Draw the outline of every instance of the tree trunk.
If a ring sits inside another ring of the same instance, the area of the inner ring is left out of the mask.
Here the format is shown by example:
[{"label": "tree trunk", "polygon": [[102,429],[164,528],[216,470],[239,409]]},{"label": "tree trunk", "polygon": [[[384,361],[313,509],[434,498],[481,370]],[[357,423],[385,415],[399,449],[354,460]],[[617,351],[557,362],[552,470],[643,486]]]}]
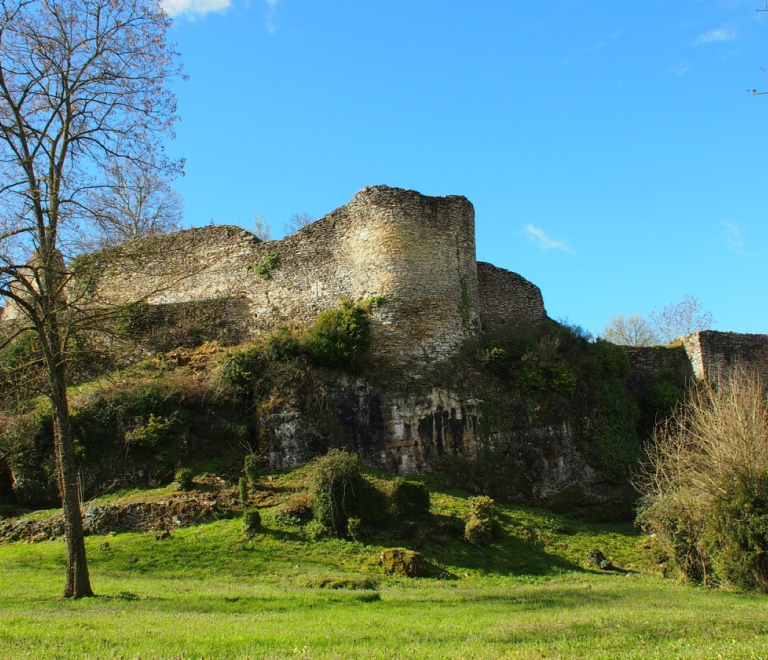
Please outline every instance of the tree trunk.
[{"label": "tree trunk", "polygon": [[54,445],[59,469],[58,482],[62,502],[67,550],[67,581],[64,593],[65,598],[80,598],[94,595],[91,587],[85,547],[77,468],[75,460],[69,413],[64,361],[61,349],[61,341],[57,323],[53,321],[46,330],[47,342],[50,352],[49,372],[52,389],[50,394],[53,406]]}]

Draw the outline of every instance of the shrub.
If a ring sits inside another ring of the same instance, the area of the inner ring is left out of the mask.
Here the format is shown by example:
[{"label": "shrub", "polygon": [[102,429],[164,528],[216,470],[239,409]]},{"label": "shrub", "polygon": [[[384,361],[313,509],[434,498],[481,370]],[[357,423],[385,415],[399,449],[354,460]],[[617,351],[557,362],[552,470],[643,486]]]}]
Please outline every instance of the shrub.
[{"label": "shrub", "polygon": [[241,502],[243,506],[247,506],[249,498],[248,480],[242,476],[239,480],[239,497]]},{"label": "shrub", "polygon": [[256,509],[246,509],[243,513],[243,533],[248,537],[254,536],[261,529],[261,517],[259,511]]},{"label": "shrub", "polygon": [[546,386],[546,378],[544,373],[539,366],[532,362],[528,362],[519,367],[515,374],[515,383],[519,391],[526,395],[530,395],[535,392],[543,390]]},{"label": "shrub", "polygon": [[247,454],[244,459],[244,470],[249,487],[255,490],[259,484],[261,472],[258,457],[252,454]]},{"label": "shrub", "polygon": [[510,362],[510,357],[508,349],[504,343],[500,342],[491,342],[480,351],[480,361],[484,367],[493,373],[499,376],[503,376],[508,371]]},{"label": "shrub", "polygon": [[495,503],[493,499],[486,496],[478,496],[470,498],[469,503],[469,516],[465,528],[464,536],[467,541],[474,545],[486,545],[490,543],[494,534],[496,523],[496,514]]},{"label": "shrub", "polygon": [[742,372],[733,372],[719,384],[701,384],[677,410],[673,417],[657,429],[653,442],[648,449],[648,462],[637,483],[641,496],[638,519],[647,531],[654,533],[662,548],[688,578],[696,582],[731,584],[750,590],[768,591],[768,399],[758,379]]},{"label": "shrub", "polygon": [[347,533],[353,540],[357,540],[361,533],[362,524],[360,518],[349,518],[347,522]]},{"label": "shrub", "polygon": [[397,477],[392,483],[389,497],[390,501],[390,512],[397,516],[403,516],[420,515],[429,513],[430,505],[430,495],[429,491],[424,484],[408,481],[401,477]]},{"label": "shrub", "polygon": [[175,479],[180,489],[184,491],[190,491],[193,487],[193,473],[191,469],[187,468],[182,468],[177,471],[175,475]]},{"label": "shrub", "polygon": [[320,364],[325,366],[350,368],[355,366],[358,355],[369,348],[371,341],[370,323],[365,307],[354,305],[351,301],[343,299],[339,308],[325,311],[319,315],[309,334],[307,342],[314,358]]},{"label": "shrub", "polygon": [[354,516],[358,508],[356,500],[362,489],[363,483],[358,455],[334,449],[314,462],[311,479],[311,492],[315,501],[315,517],[324,527],[340,536],[345,535],[347,520]]},{"label": "shrub", "polygon": [[303,529],[303,533],[306,538],[313,541],[328,535],[329,531],[322,523],[317,520],[313,520],[306,524]]},{"label": "shrub", "polygon": [[253,270],[260,279],[267,280],[271,279],[272,275],[272,271],[278,267],[280,260],[278,253],[267,252],[260,262],[257,264],[252,264],[248,266],[248,270]]},{"label": "shrub", "polygon": [[574,373],[564,364],[559,362],[554,364],[549,368],[548,383],[551,390],[557,393],[567,396],[571,396],[575,393],[577,382]]},{"label": "shrub", "polygon": [[302,348],[301,344],[288,327],[281,326],[273,333],[267,336],[265,342],[264,351],[266,358],[279,362],[284,362],[296,358],[301,354]]},{"label": "shrub", "polygon": [[245,349],[226,354],[223,360],[223,368],[221,374],[222,380],[230,385],[241,398],[252,399],[265,370],[265,361],[260,347],[254,345]]},{"label": "shrub", "polygon": [[469,517],[472,517],[480,519],[494,519],[496,515],[495,502],[493,499],[487,496],[476,496],[469,499]]},{"label": "shrub", "polygon": [[171,439],[175,420],[157,416],[150,414],[147,423],[136,428],[132,431],[125,434],[125,440],[127,444],[138,446],[147,449],[151,449],[161,446]]},{"label": "shrub", "polygon": [[468,519],[465,528],[465,539],[471,544],[480,546],[489,544],[493,538],[494,526],[494,521],[486,518],[482,519],[473,516]]}]

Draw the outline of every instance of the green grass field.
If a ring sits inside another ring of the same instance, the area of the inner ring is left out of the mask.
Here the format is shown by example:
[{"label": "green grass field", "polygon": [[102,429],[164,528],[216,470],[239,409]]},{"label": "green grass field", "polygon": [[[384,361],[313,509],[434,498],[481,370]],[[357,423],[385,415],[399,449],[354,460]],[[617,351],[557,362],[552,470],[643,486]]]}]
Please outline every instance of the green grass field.
[{"label": "green grass field", "polygon": [[[163,542],[150,533],[87,538],[95,598],[72,602],[58,598],[63,587],[64,547],[62,541],[5,544],[0,550],[0,658],[157,658],[253,658],[768,658],[768,601],[765,597],[683,586],[661,576],[648,540],[629,525],[592,525],[528,508],[501,507],[501,534],[489,548],[474,548],[457,537],[430,534],[420,550],[432,565],[435,577],[413,580],[385,575],[377,561],[382,548],[410,544],[393,530],[371,532],[360,542],[335,539],[306,540],[297,526],[277,516],[281,493],[290,491],[290,482],[278,482],[260,499],[265,531],[251,540],[243,539],[238,518],[176,531]],[[456,521],[466,510],[466,493],[433,489],[431,522]],[[586,553],[596,546],[628,572],[600,572],[586,567]]]}]

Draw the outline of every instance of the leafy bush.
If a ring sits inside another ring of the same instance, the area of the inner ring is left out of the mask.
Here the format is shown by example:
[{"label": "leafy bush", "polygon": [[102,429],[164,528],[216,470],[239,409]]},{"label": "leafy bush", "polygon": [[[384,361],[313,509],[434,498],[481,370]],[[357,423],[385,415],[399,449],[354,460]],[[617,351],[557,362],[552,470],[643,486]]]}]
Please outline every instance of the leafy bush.
[{"label": "leafy bush", "polygon": [[244,470],[249,487],[255,490],[259,484],[261,473],[260,464],[257,456],[251,454],[247,454],[244,459]]},{"label": "leafy bush", "polygon": [[495,501],[491,498],[487,496],[476,496],[469,499],[469,516],[480,519],[495,519],[496,516]]},{"label": "leafy bush", "polygon": [[518,390],[522,393],[528,395],[538,391],[544,390],[547,384],[545,375],[541,368],[535,363],[529,362],[519,367],[515,373],[515,382]]},{"label": "leafy bush", "polygon": [[182,468],[176,471],[175,479],[180,489],[184,491],[190,491],[193,487],[193,473],[191,469],[187,468]]},{"label": "leafy bush", "polygon": [[359,518],[363,524],[379,524],[387,517],[390,503],[387,494],[362,475],[358,455],[335,449],[315,460],[311,471],[310,482],[310,496],[314,504],[314,516],[329,532],[341,537],[347,534],[347,521],[351,518]]},{"label": "leafy bush", "polygon": [[272,275],[272,271],[278,267],[280,260],[278,253],[267,252],[260,262],[257,264],[248,265],[248,270],[253,270],[260,279],[267,280],[271,279]]},{"label": "leafy bush", "polygon": [[349,518],[347,522],[347,532],[350,537],[355,541],[361,535],[362,525],[360,518]]},{"label": "leafy bush", "polygon": [[293,334],[289,328],[285,326],[281,326],[273,333],[266,337],[264,349],[264,353],[267,358],[279,362],[284,362],[297,357],[302,353],[302,346],[300,342]]},{"label": "leafy bush", "polygon": [[317,540],[326,536],[329,534],[329,530],[318,520],[312,520],[303,527],[303,535],[309,540]]},{"label": "leafy bush", "polygon": [[339,308],[322,312],[318,317],[309,334],[307,343],[315,360],[322,366],[351,368],[355,365],[358,355],[369,348],[371,341],[370,322],[365,307],[354,305],[351,301],[343,299]]},{"label": "leafy bush", "polygon": [[696,582],[730,584],[749,590],[768,591],[768,398],[758,379],[742,372],[735,372],[718,384],[701,384],[677,410],[674,416],[658,429],[653,442],[648,448],[649,460],[637,482],[642,495],[637,519],[647,531],[654,533],[662,548],[688,579]]},{"label": "leafy bush", "polygon": [[228,353],[224,356],[221,376],[222,380],[230,385],[241,398],[252,399],[265,370],[265,361],[260,346],[254,345],[245,349]]},{"label": "leafy bush", "polygon": [[552,365],[548,370],[548,376],[547,381],[550,388],[554,392],[568,396],[572,396],[576,390],[577,381],[574,373],[564,364],[559,362]]},{"label": "leafy bush", "polygon": [[358,455],[333,449],[327,454],[315,460],[311,477],[311,492],[315,501],[315,516],[318,522],[339,536],[343,536],[346,532],[347,520],[355,515],[359,507],[357,500],[363,488],[363,482]]},{"label": "leafy bush", "polygon": [[503,376],[509,370],[510,356],[507,346],[502,342],[495,341],[490,343],[481,350],[480,355],[480,361],[484,367],[493,373],[499,376]]},{"label": "leafy bush", "polygon": [[495,501],[491,498],[486,496],[476,496],[469,499],[469,516],[465,527],[465,531],[464,535],[466,540],[473,545],[486,545],[490,543],[493,537],[497,522],[496,517]]},{"label": "leafy bush", "polygon": [[261,529],[261,517],[259,511],[256,509],[246,509],[243,513],[243,533],[248,537],[254,536]]},{"label": "leafy bush", "polygon": [[474,517],[470,517],[467,522],[465,528],[465,539],[471,544],[480,546],[489,544],[493,538],[494,526],[494,521],[487,519],[482,519]]},{"label": "leafy bush", "polygon": [[146,449],[151,449],[164,445],[172,436],[172,431],[175,424],[175,420],[162,417],[150,414],[147,423],[138,427],[132,431],[125,433],[125,442],[130,445],[134,445]]}]

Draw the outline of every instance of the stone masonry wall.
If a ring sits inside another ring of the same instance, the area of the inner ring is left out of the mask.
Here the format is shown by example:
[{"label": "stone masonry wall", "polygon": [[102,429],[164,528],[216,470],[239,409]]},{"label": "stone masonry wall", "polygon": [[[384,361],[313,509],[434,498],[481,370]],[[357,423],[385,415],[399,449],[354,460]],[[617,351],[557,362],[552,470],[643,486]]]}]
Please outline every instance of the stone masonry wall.
[{"label": "stone masonry wall", "polygon": [[[152,305],[208,300],[223,297],[247,300],[248,330],[253,336],[267,332],[282,324],[300,328],[309,326],[321,311],[337,306],[342,296],[358,303],[372,296],[384,296],[387,302],[372,312],[373,351],[402,365],[444,360],[454,354],[465,340],[479,332],[479,301],[474,236],[474,209],[464,197],[427,197],[413,191],[377,186],[359,191],[351,202],[281,241],[262,242],[244,229],[228,226],[211,226],[143,240],[111,264],[106,252],[99,280],[94,284],[95,297],[116,304],[144,298]],[[269,254],[279,259],[268,280],[257,276],[254,268]]]},{"label": "stone masonry wall", "polygon": [[698,379],[717,381],[726,376],[732,369],[741,367],[758,375],[763,382],[768,382],[768,335],[710,331],[702,331],[684,337],[684,347],[690,359],[694,373]]},{"label": "stone masonry wall", "polygon": [[682,382],[688,382],[694,375],[690,359],[683,346],[674,347],[656,346],[624,346],[629,358],[631,372],[627,380],[627,387],[632,391],[639,391],[643,386],[651,381],[664,370],[671,370],[679,377]]},{"label": "stone masonry wall", "polygon": [[541,292],[539,288],[518,274],[494,266],[488,263],[478,262],[477,267],[481,314],[483,329],[487,332],[492,333],[519,323],[537,323],[547,318]]}]

